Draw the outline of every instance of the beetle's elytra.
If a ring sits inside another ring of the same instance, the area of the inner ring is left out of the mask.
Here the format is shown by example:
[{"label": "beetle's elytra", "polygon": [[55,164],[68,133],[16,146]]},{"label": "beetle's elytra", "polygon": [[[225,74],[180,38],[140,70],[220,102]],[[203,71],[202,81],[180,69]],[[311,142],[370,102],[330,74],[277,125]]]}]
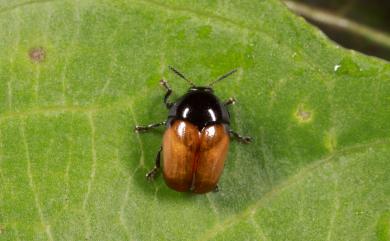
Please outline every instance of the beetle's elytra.
[{"label": "beetle's elytra", "polygon": [[166,183],[170,188],[181,192],[206,193],[214,190],[218,190],[218,181],[222,173],[231,137],[237,138],[241,143],[249,143],[252,138],[242,136],[230,129],[230,117],[227,106],[235,102],[234,98],[229,98],[226,102],[221,102],[213,92],[212,85],[237,71],[235,70],[231,71],[214,81],[206,87],[196,86],[180,72],[173,68],[169,67],[172,71],[185,80],[190,83],[191,86],[186,94],[173,103],[167,102],[172,90],[164,79],[159,82],[168,90],[164,97],[164,103],[169,110],[168,119],[162,122],[145,126],[136,126],[135,131],[146,131],[164,125],[167,127],[163,137],[162,145],[157,154],[155,167],[145,175],[149,180],[153,180],[161,167],[160,162],[161,151],[163,155],[163,176]]}]

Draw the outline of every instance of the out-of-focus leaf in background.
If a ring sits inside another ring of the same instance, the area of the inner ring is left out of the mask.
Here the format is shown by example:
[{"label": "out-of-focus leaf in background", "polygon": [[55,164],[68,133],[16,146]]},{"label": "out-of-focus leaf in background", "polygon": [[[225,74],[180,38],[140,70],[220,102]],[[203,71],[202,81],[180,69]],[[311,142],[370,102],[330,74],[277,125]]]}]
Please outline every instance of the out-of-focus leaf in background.
[{"label": "out-of-focus leaf in background", "polygon": [[305,18],[310,22],[317,26],[333,40],[345,47],[388,60],[390,60],[390,2],[386,0],[334,0],[330,1],[322,0],[296,0],[294,1],[284,1],[290,9]]}]

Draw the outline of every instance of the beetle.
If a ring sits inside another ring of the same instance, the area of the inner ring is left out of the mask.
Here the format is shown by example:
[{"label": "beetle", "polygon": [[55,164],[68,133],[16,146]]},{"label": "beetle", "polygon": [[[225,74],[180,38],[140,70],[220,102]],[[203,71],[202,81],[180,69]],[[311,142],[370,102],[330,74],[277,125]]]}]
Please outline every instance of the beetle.
[{"label": "beetle", "polygon": [[180,72],[173,67],[169,66],[172,71],[191,85],[187,92],[175,102],[169,102],[168,98],[172,94],[172,90],[165,79],[160,80],[161,85],[167,90],[163,100],[166,107],[169,111],[167,121],[148,125],[135,127],[135,132],[144,132],[160,126],[166,126],[161,147],[157,154],[154,167],[146,175],[147,180],[154,180],[161,168],[160,160],[162,151],[163,161],[163,176],[166,183],[170,188],[180,192],[191,192],[199,194],[206,193],[212,191],[218,191],[218,182],[223,170],[224,164],[226,158],[231,137],[235,138],[242,143],[251,143],[251,138],[247,136],[243,136],[233,131],[230,127],[230,116],[227,106],[235,103],[235,98],[230,98],[222,103],[214,93],[212,86],[217,82],[226,78],[237,71],[236,69],[229,72],[223,75],[206,86],[197,86]]}]

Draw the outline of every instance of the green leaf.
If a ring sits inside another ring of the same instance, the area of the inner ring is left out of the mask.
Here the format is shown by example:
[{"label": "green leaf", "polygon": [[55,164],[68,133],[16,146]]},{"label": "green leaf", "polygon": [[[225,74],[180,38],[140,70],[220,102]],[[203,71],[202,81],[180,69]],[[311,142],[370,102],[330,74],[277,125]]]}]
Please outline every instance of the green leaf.
[{"label": "green leaf", "polygon": [[[115,1],[19,1],[0,1],[0,240],[389,240],[390,216],[390,68],[388,63],[337,47],[315,29],[291,13],[278,1],[165,1],[151,0]],[[155,155],[161,143],[163,129],[140,135],[132,132],[134,125],[163,121],[168,113],[161,101],[164,94],[158,82],[161,77],[169,80],[176,98],[185,92],[189,85],[169,72],[167,65],[175,66],[200,85],[238,66],[238,74],[215,85],[216,94],[222,99],[234,96],[239,102],[231,108],[233,130],[254,137],[252,145],[241,145],[233,140],[220,184],[221,192],[202,195],[177,193],[167,188],[161,176],[153,183],[148,183],[143,176],[154,164]]]}]

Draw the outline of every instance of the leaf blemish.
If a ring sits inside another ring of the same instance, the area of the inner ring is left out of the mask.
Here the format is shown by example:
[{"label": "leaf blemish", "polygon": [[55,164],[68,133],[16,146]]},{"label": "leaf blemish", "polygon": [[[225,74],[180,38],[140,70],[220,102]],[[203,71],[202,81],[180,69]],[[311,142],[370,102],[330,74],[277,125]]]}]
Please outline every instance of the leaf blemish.
[{"label": "leaf blemish", "polygon": [[39,63],[44,61],[46,56],[45,50],[41,47],[37,47],[35,48],[31,48],[29,51],[29,56],[32,61]]},{"label": "leaf blemish", "polygon": [[312,112],[309,111],[304,109],[303,105],[299,105],[295,115],[299,122],[304,122],[302,123],[310,122],[312,119]]},{"label": "leaf blemish", "polygon": [[0,235],[4,233],[4,226],[0,225]]}]

